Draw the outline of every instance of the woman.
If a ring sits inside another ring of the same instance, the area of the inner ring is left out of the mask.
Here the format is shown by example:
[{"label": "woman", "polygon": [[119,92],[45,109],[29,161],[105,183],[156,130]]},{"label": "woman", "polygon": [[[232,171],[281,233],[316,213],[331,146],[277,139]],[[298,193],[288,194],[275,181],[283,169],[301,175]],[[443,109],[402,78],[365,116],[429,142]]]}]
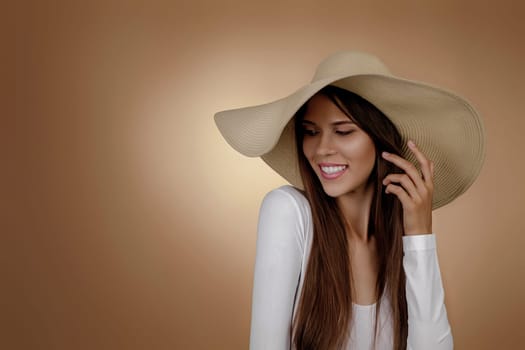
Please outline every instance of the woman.
[{"label": "woman", "polygon": [[250,343],[252,349],[453,349],[453,339],[447,316],[432,224],[432,210],[452,201],[469,187],[478,175],[484,156],[484,133],[481,119],[465,100],[449,92],[427,85],[393,77],[379,59],[368,54],[350,51],[337,53],[321,62],[311,83],[286,98],[268,104],[218,113],[215,118],[221,132],[234,148],[246,155],[259,156],[291,183],[270,191],[262,201],[259,216],[254,281]]}]

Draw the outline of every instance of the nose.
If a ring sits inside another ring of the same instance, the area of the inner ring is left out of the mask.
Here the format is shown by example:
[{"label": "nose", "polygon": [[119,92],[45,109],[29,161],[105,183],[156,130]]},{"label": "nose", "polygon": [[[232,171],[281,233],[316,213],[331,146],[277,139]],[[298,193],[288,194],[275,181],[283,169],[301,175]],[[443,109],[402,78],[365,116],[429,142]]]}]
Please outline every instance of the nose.
[{"label": "nose", "polygon": [[320,139],[320,140],[317,146],[317,155],[322,156],[334,154],[336,152],[333,144],[333,140],[332,136],[328,133],[322,133]]}]

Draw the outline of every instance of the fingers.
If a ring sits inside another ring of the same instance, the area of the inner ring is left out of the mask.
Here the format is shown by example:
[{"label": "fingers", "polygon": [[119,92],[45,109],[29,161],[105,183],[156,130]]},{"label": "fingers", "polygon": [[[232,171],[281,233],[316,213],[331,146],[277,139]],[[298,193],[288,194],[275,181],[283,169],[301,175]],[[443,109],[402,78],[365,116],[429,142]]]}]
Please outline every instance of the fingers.
[{"label": "fingers", "polygon": [[409,146],[410,150],[414,153],[421,166],[423,176],[423,180],[418,171],[414,165],[410,162],[402,157],[394,154],[383,152],[383,158],[393,163],[403,170],[408,174],[418,190],[423,190],[427,188],[433,188],[433,169],[434,165],[414,144],[413,147],[409,141]]},{"label": "fingers", "polygon": [[386,176],[382,182],[385,187],[385,193],[389,193],[389,190],[393,187],[399,187],[391,183],[394,182],[401,183],[403,188],[407,191],[411,198],[415,200],[419,200],[420,198],[419,194],[414,184],[407,174],[390,174]]},{"label": "fingers", "polygon": [[383,158],[393,163],[406,173],[396,173],[388,174],[383,180],[383,185],[386,185],[385,193],[392,193],[396,195],[400,201],[403,207],[403,222],[405,235],[419,234],[421,232],[432,232],[432,207],[433,187],[434,163],[427,158],[413,143],[409,141],[408,146],[421,166],[421,175],[413,163],[400,156],[393,154],[387,155],[383,154]]},{"label": "fingers", "polygon": [[410,197],[406,191],[400,186],[389,184],[385,190],[385,193],[392,193],[396,195],[403,204],[403,208],[404,207],[409,204],[411,199]]},{"label": "fingers", "polygon": [[428,185],[432,185],[433,179],[433,171],[434,167],[433,162],[428,159],[419,149],[411,139],[408,143],[409,147],[415,155],[421,166],[421,170],[426,184]]}]

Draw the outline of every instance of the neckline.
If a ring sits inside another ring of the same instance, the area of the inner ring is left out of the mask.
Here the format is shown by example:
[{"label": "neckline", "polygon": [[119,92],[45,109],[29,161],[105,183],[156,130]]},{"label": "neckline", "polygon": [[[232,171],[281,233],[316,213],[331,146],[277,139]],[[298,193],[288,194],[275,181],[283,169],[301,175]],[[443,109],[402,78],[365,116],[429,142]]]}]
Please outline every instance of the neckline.
[{"label": "neckline", "polygon": [[375,307],[377,303],[378,302],[376,302],[372,304],[363,305],[361,304],[357,304],[352,302],[352,304],[355,308],[360,309],[370,309]]},{"label": "neckline", "polygon": [[[352,303],[353,306],[358,309],[364,309],[362,310],[370,309],[376,307],[377,303],[377,301],[372,304],[362,305],[364,304],[357,304],[353,302]],[[385,300],[386,296],[387,297],[385,292],[384,292],[381,297],[381,301]]]}]

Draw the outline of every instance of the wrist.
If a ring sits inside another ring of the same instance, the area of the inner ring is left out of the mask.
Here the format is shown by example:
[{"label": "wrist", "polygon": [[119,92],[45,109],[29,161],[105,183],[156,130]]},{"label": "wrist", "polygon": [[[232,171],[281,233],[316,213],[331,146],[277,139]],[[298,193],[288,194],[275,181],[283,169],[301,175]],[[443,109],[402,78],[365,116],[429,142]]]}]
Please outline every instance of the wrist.
[{"label": "wrist", "polygon": [[403,235],[408,236],[424,235],[426,235],[432,234],[432,232],[418,233],[420,232],[415,232],[413,233],[406,233]]}]

